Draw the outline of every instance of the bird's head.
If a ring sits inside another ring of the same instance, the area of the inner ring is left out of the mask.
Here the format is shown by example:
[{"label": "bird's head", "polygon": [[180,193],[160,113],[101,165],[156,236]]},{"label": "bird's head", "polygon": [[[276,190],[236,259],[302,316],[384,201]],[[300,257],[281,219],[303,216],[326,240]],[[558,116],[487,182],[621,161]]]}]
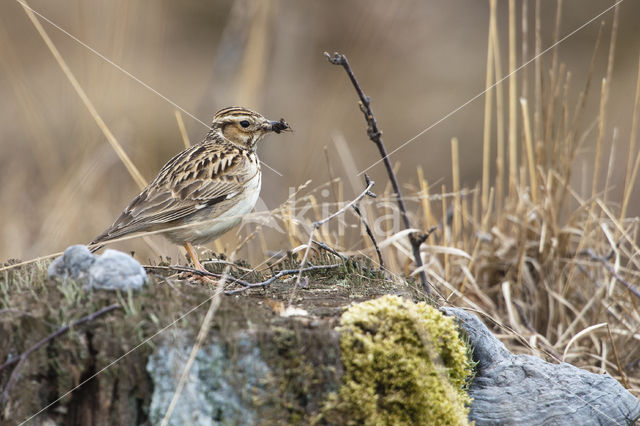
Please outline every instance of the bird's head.
[{"label": "bird's head", "polygon": [[279,133],[283,131],[292,131],[291,127],[282,118],[278,121],[273,121],[269,120],[258,113],[242,107],[228,107],[217,112],[214,116],[211,131],[218,134],[227,140],[239,146],[247,149],[254,150],[257,143],[268,133],[272,132]]}]

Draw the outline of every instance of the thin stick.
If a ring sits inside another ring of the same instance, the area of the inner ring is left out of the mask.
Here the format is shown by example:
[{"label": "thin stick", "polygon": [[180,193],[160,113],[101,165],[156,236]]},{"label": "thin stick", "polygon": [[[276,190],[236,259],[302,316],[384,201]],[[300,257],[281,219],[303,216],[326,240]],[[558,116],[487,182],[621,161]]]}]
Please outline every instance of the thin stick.
[{"label": "thin stick", "polygon": [[522,109],[523,121],[523,128],[524,132],[528,167],[532,201],[534,205],[537,205],[538,195],[537,197],[538,187],[536,176],[535,163],[531,130],[529,118],[529,113],[527,100],[524,98],[520,99]]},{"label": "thin stick", "polygon": [[353,200],[348,203],[340,209],[327,217],[313,223],[314,228],[318,228],[336,217],[341,215],[345,213],[349,208],[359,203],[359,201],[366,196],[369,196],[374,198],[377,196],[372,192],[370,191],[373,186],[376,183],[370,179],[366,174],[365,176],[367,185],[364,191]]},{"label": "thin stick", "polygon": [[[521,49],[522,58],[521,59],[523,63],[527,61],[529,48],[528,43],[529,32],[528,13],[528,0],[523,0],[522,3],[521,35],[522,37],[522,51]],[[521,96],[527,98],[528,92],[528,71],[526,68],[522,73],[522,81]]]},{"label": "thin stick", "polygon": [[353,208],[359,217],[361,221],[365,228],[366,232],[373,244],[375,248],[379,261],[380,266],[384,269],[384,264],[382,256],[378,245],[373,233],[364,217],[361,212],[358,204],[354,204]]},{"label": "thin stick", "polygon": [[313,244],[317,245],[320,248],[340,258],[344,261],[348,260],[348,256],[345,255],[332,248],[326,244],[322,242],[314,240],[313,239]]},{"label": "thin stick", "polygon": [[43,256],[37,257],[33,259],[16,263],[10,264],[6,266],[0,267],[0,272],[2,272],[38,262],[50,259],[55,258],[64,254],[64,252],[58,252],[50,254]]},{"label": "thin stick", "polygon": [[595,261],[600,262],[611,275],[619,282],[624,286],[633,294],[640,299],[640,290],[634,285],[623,278],[610,264],[605,257],[596,255],[592,249],[587,249],[579,252],[578,255],[588,256],[591,260]]},{"label": "thin stick", "polygon": [[229,295],[234,294],[245,291],[252,288],[265,287],[273,283],[278,279],[289,275],[300,274],[304,272],[331,269],[337,268],[344,265],[343,263],[336,263],[338,264],[322,265],[314,265],[309,267],[285,270],[281,270],[274,275],[268,279],[262,282],[254,283],[247,283],[243,288],[232,290],[225,291],[225,294]]},{"label": "thin stick", "polygon": [[615,50],[618,30],[619,22],[619,12],[620,8],[618,2],[615,6],[613,19],[611,33],[608,58],[607,65],[607,70],[606,77],[609,84],[612,80],[613,71],[615,55]]},{"label": "thin stick", "polygon": [[0,371],[13,363],[18,362],[18,365],[14,368],[4,389],[0,397],[0,401],[4,401],[8,399],[10,389],[17,378],[19,371],[29,355],[31,354],[54,339],[66,333],[72,328],[91,321],[115,309],[121,308],[120,304],[113,304],[81,318],[68,325],[63,326],[53,333],[49,335],[32,346],[19,356],[11,359],[0,365]]},{"label": "thin stick", "polygon": [[600,168],[600,159],[603,139],[606,132],[606,117],[610,87],[612,77],[615,54],[615,47],[616,43],[619,17],[619,6],[617,3],[614,10],[613,22],[610,41],[606,76],[602,83],[602,96],[600,108],[600,114],[599,129],[596,150],[596,158],[594,166],[594,173],[592,185],[592,197],[596,195]]},{"label": "thin stick", "polygon": [[493,91],[489,90],[494,80],[494,42],[493,44],[496,15],[496,0],[490,0],[490,19],[488,37],[487,60],[486,66],[485,87],[486,90],[484,108],[483,141],[482,185],[481,201],[483,210],[487,208],[487,203],[489,190],[490,168],[491,142],[492,105]]},{"label": "thin stick", "polygon": [[[205,277],[210,277],[218,279],[222,278],[223,274],[216,273],[188,267],[177,265],[164,266],[160,265],[144,265],[144,269],[159,270],[164,270],[178,272],[183,272]],[[231,276],[227,276],[227,281],[245,286],[252,285],[248,282]]]},{"label": "thin stick", "polygon": [[572,140],[575,140],[578,136],[579,131],[581,127],[581,119],[586,106],[588,95],[590,91],[593,74],[604,29],[604,22],[602,22],[599,28],[588,70],[584,88],[581,92],[578,99],[574,113],[572,124],[573,133],[572,134]]},{"label": "thin stick", "polygon": [[327,217],[313,223],[304,255],[300,265],[299,272],[288,302],[288,306],[291,306],[300,283],[305,264],[306,264],[315,233],[316,230],[329,221],[334,218],[345,213],[350,208],[358,203],[363,198],[368,195],[375,197],[375,195],[370,191],[375,183],[366,174],[365,176],[367,186],[364,191],[355,198],[340,209]]},{"label": "thin stick", "polygon": [[[252,283],[239,278],[236,278],[230,275],[226,275],[226,280],[231,283],[241,285],[244,289],[227,291],[224,294],[233,294],[250,288],[263,287],[267,286],[283,276],[296,274],[300,272],[300,269],[291,269],[289,270],[281,270],[266,280],[261,282]],[[201,276],[219,279],[225,276],[224,274],[216,273],[179,265],[162,266],[158,265],[143,265],[146,270],[163,270],[177,272],[183,272]],[[325,244],[314,240],[313,243],[339,257],[344,261],[348,260],[348,257],[336,251]],[[343,264],[332,264],[330,265],[317,265],[305,268],[303,272],[315,270],[335,268]],[[237,265],[231,265],[229,266],[237,267]],[[248,273],[253,271],[247,271]]]},{"label": "thin stick", "polygon": [[[490,193],[489,202],[488,207],[482,219],[482,222],[480,230],[483,232],[486,232],[489,226],[489,222],[492,212],[493,201],[494,193],[493,188]],[[481,244],[482,238],[476,238],[476,240],[472,251],[471,258],[467,266],[468,270],[471,272],[477,257],[478,252]],[[459,290],[462,295],[465,289],[466,284],[468,277],[465,273]]]},{"label": "thin stick", "polygon": [[[402,218],[406,229],[412,229],[411,223],[408,215],[397,178],[392,166],[386,149],[382,139],[382,133],[379,128],[370,104],[370,99],[363,91],[351,68],[346,56],[337,52],[332,55],[324,51],[324,54],[330,63],[343,67],[351,81],[357,93],[360,100],[360,108],[364,115],[368,126],[367,133],[371,141],[375,143],[381,156],[394,191],[397,203],[400,209]],[[412,248],[415,263],[417,269],[421,268],[423,264],[420,252],[420,246],[427,239],[427,234],[410,233],[409,238]],[[420,269],[420,277],[423,288],[427,295],[431,293],[430,286],[425,271]]]},{"label": "thin stick", "polygon": [[[460,178],[459,155],[459,148],[458,139],[454,137],[451,141],[452,159],[452,177],[454,197],[453,204],[452,240],[455,245],[462,232],[462,216]],[[490,167],[488,163],[486,167]],[[488,207],[484,206],[485,210]],[[487,183],[488,181],[488,175],[487,177]]]},{"label": "thin stick", "polygon": [[[555,23],[553,32],[552,37],[552,44],[556,45],[559,38],[562,16],[562,0],[557,0],[556,14],[555,19]],[[557,46],[552,49],[551,56],[551,77],[552,79],[549,85],[550,90],[553,90],[554,84],[554,80],[557,74],[558,60],[558,51]]]},{"label": "thin stick", "polygon": [[534,140],[537,141],[542,139],[541,121],[542,119],[542,73],[541,54],[542,48],[541,25],[541,20],[540,13],[541,7],[540,0],[536,0],[534,16],[534,89],[534,123],[533,127],[534,136]]},{"label": "thin stick", "polygon": [[185,148],[189,148],[191,145],[189,138],[183,118],[181,112],[178,110],[174,111],[178,126],[181,135]]},{"label": "thin stick", "polygon": [[51,52],[78,95],[118,156],[138,186],[142,189],[148,184],[142,175],[130,159],[97,111],[95,107],[91,101],[54,44],[25,0],[20,0],[20,4]]},{"label": "thin stick", "polygon": [[607,79],[603,77],[601,87],[601,99],[599,113],[599,118],[598,135],[596,143],[596,148],[593,168],[592,193],[592,198],[595,198],[596,194],[598,191],[598,186],[602,149],[602,143],[604,138],[605,126],[606,125],[605,118],[605,114],[607,101],[608,85]]},{"label": "thin stick", "polygon": [[[496,170],[495,177],[495,200],[496,204],[494,209],[497,215],[500,216],[504,203],[505,159],[505,117],[503,88],[503,84],[496,84],[496,140],[497,144],[496,151],[496,159],[495,166]],[[493,50],[495,74],[495,81],[502,81],[503,77],[498,29],[497,24],[494,20],[493,42]],[[526,69],[524,69],[523,80],[526,80]],[[526,57],[523,53],[523,62]]]},{"label": "thin stick", "polygon": [[[442,197],[441,201],[442,213],[442,221],[444,244],[451,247],[453,238],[452,235],[452,229],[451,225],[452,219],[450,212],[448,208],[445,195],[446,191],[446,187],[443,183],[441,186],[441,193]],[[447,282],[450,278],[450,274],[449,253],[445,251],[443,261],[445,274],[444,278]]]},{"label": "thin stick", "polygon": [[[562,0],[557,0],[556,15],[554,30],[552,36],[552,45],[554,45],[551,54],[551,67],[549,71],[548,100],[544,114],[546,118],[544,125],[544,130],[543,141],[550,144],[552,139],[552,123],[554,122],[555,114],[555,102],[554,91],[556,86],[556,82],[558,78],[558,49],[557,44],[559,36],[562,13]],[[536,139],[535,144],[541,143],[539,139]]]},{"label": "thin stick", "polygon": [[424,177],[424,174],[421,166],[418,166],[417,171],[419,184],[420,186],[419,201],[421,202],[423,214],[424,224],[434,223],[433,215],[431,209],[429,189],[428,183]]},{"label": "thin stick", "polygon": [[509,94],[509,121],[508,132],[509,154],[509,178],[510,192],[514,193],[517,186],[517,173],[518,169],[517,156],[517,93],[516,64],[517,60],[516,53],[516,27],[515,4],[515,0],[509,0]]}]

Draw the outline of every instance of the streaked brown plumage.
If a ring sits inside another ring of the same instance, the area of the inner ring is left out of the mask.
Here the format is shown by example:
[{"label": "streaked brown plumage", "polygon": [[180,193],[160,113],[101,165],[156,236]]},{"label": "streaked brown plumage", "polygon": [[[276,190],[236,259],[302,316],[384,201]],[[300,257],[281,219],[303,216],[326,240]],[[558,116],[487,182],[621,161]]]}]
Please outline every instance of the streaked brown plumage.
[{"label": "streaked brown plumage", "polygon": [[195,266],[201,268],[191,244],[204,244],[220,236],[239,223],[244,215],[252,210],[258,198],[261,185],[261,172],[259,160],[255,151],[256,145],[267,133],[291,130],[284,120],[270,121],[257,113],[241,107],[230,107],[218,111],[214,117],[212,125],[203,142],[181,152],[167,162],[153,181],[128,205],[115,222],[90,244],[98,244],[131,233],[167,229],[162,234],[175,243],[184,245]]}]

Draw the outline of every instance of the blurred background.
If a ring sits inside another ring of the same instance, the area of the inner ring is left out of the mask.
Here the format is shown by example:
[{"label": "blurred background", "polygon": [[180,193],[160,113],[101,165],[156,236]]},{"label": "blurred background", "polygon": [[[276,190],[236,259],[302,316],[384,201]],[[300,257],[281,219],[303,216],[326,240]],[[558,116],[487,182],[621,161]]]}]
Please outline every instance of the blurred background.
[{"label": "blurred background", "polygon": [[[292,0],[180,1],[162,0],[31,0],[28,5],[207,124],[217,109],[231,105],[247,106],[273,119],[285,118],[296,132],[268,138],[259,149],[260,158],[283,176],[264,167],[262,199],[269,210],[285,202],[292,188],[312,180],[315,187],[337,176],[349,183],[355,175],[337,146],[348,147],[358,172],[380,159],[368,137],[354,91],[342,69],[328,64],[322,52],[345,52],[369,97],[390,152],[485,89],[489,1],[353,0],[300,1]],[[113,221],[139,190],[18,2],[7,0],[0,3],[0,262],[10,258],[28,259],[57,252],[72,244],[89,242]],[[184,148],[174,106],[44,21],[43,26],[103,119],[148,182],[168,159]],[[391,156],[403,185],[415,185],[418,165],[436,192],[451,185],[451,137],[459,138],[462,187],[474,188],[481,176],[484,97],[480,97]],[[640,2],[629,0],[622,3],[604,146],[607,159],[611,148],[625,165],[640,47]],[[572,73],[571,97],[574,105],[585,82],[600,24],[604,20],[604,34],[595,64],[592,94],[587,102],[586,123],[597,116],[600,82],[606,71],[612,11],[567,39],[558,48],[559,59]],[[564,0],[559,37],[563,37],[614,3],[598,0]],[[532,58],[535,1],[517,1],[518,31],[518,65]],[[552,44],[557,2],[541,1],[542,48]],[[507,69],[507,2],[500,0],[498,26],[504,74]],[[576,161],[587,158],[574,179],[589,175],[597,130],[588,135]],[[201,123],[181,112],[191,143],[199,142],[207,130]],[[529,57],[521,57],[522,6],[528,7]],[[138,239],[119,243],[116,247],[146,255],[152,252],[148,244]],[[154,236],[151,243],[162,254],[176,258],[179,249]],[[388,179],[381,163],[368,171],[381,192]],[[612,200],[622,188],[624,166],[611,175]],[[290,248],[286,235],[274,236],[266,243],[271,250]],[[640,215],[638,194],[634,194],[629,215]],[[239,237],[233,231],[220,242],[226,248]],[[352,198],[357,190],[345,182],[344,199]],[[533,74],[533,63],[517,75]],[[551,55],[544,55],[541,63],[549,67]]]}]

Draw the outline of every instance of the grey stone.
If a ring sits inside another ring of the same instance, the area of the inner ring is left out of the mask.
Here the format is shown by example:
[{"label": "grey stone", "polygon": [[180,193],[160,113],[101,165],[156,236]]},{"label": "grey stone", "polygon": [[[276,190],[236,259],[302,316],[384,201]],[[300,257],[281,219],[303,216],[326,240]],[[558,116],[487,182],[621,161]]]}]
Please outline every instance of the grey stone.
[{"label": "grey stone", "polygon": [[64,251],[63,255],[55,259],[50,265],[48,269],[48,277],[53,278],[66,279],[70,278],[76,280],[82,280],[90,266],[95,262],[95,257],[85,245],[74,245],[69,247]]},{"label": "grey stone", "polygon": [[61,280],[72,279],[82,283],[85,289],[125,290],[130,289],[139,290],[147,280],[146,272],[139,262],[127,254],[116,250],[107,249],[103,255],[97,256],[91,253],[85,245],[75,245],[67,248],[63,255],[54,260],[48,268],[48,277]]},{"label": "grey stone", "polygon": [[88,271],[88,278],[87,287],[92,288],[111,290],[141,289],[147,278],[146,272],[139,262],[129,255],[125,253],[115,250],[107,249],[103,255],[97,257],[94,263],[91,264]]},{"label": "grey stone", "polygon": [[[271,371],[262,358],[254,340],[245,333],[238,333],[233,354],[229,354],[226,346],[221,343],[208,343],[200,349],[190,370],[188,378],[169,421],[169,425],[190,425],[207,426],[225,424],[254,424],[259,423],[254,405],[256,399],[266,399],[267,391],[264,385]],[[185,365],[190,354],[193,342],[189,345],[182,332],[176,331],[172,342],[167,340],[159,346],[147,363],[147,369],[153,382],[153,393],[149,410],[150,424],[160,424],[173,397]]]},{"label": "grey stone", "polygon": [[458,308],[443,308],[445,313],[457,317],[468,334],[474,351],[474,359],[477,363],[477,374],[468,392],[473,399],[470,409],[469,419],[475,421],[476,425],[513,424],[540,425],[631,425],[640,417],[640,402],[613,378],[606,374],[595,374],[566,363],[553,364],[533,356],[512,354],[506,348],[475,315]]}]

